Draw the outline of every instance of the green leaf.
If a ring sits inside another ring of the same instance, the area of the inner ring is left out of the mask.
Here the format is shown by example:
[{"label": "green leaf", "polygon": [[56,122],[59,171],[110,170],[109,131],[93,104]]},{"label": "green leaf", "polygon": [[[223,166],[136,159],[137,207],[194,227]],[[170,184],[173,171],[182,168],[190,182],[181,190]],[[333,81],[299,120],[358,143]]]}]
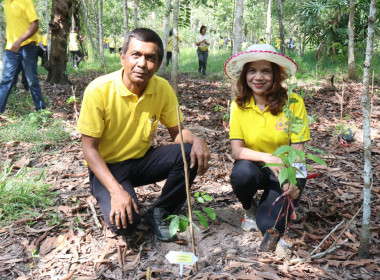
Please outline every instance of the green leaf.
[{"label": "green leaf", "polygon": [[288,103],[289,101],[289,105],[290,105],[294,103],[298,103],[299,101],[297,99],[293,98],[289,98]]},{"label": "green leaf", "polygon": [[183,232],[187,230],[189,223],[187,220],[183,219],[182,218],[179,222],[179,232]]},{"label": "green leaf", "polygon": [[316,148],[315,148],[311,146],[306,144],[305,146],[313,151],[317,152],[323,155],[327,155],[323,150]]},{"label": "green leaf", "polygon": [[202,214],[201,213],[197,214],[197,215],[200,221],[200,223],[204,228],[208,229],[208,223],[206,217]]},{"label": "green leaf", "polygon": [[305,160],[305,153],[304,152],[300,150],[296,150],[296,152],[299,158],[304,162]]},{"label": "green leaf", "polygon": [[289,154],[288,158],[289,160],[289,165],[291,165],[296,161],[297,155],[296,151],[294,149],[290,151]]},{"label": "green leaf", "polygon": [[278,178],[280,185],[281,187],[282,185],[288,178],[288,168],[283,168],[279,173]]},{"label": "green leaf", "polygon": [[171,220],[169,227],[170,237],[173,237],[175,235],[179,228],[179,218],[180,217],[176,216]]},{"label": "green leaf", "polygon": [[197,192],[194,194],[194,198],[195,196],[196,198],[199,197],[199,192]]},{"label": "green leaf", "polygon": [[284,154],[288,152],[292,149],[292,147],[287,145],[284,145],[280,147],[273,153],[273,156],[278,156],[276,155]]},{"label": "green leaf", "polygon": [[310,154],[306,154],[307,157],[313,161],[319,164],[326,165],[328,164],[322,159],[317,156]]},{"label": "green leaf", "polygon": [[206,211],[206,214],[211,218],[209,219],[214,220],[216,219],[216,215],[214,209],[213,209],[209,207],[204,207],[202,208],[205,213]]},{"label": "green leaf", "polygon": [[310,125],[311,124],[316,122],[314,118],[311,116],[307,115],[307,119]]},{"label": "green leaf", "polygon": [[203,198],[204,197],[198,197],[197,200],[199,203],[204,203],[205,202]]},{"label": "green leaf", "polygon": [[284,166],[284,164],[274,163],[268,163],[266,164],[262,167],[276,166]]},{"label": "green leaf", "polygon": [[213,201],[213,198],[212,197],[208,195],[204,195],[203,198],[204,200],[209,201]]},{"label": "green leaf", "polygon": [[296,185],[297,185],[296,175],[296,171],[295,168],[291,167],[288,167],[288,180],[289,180],[291,184]]}]

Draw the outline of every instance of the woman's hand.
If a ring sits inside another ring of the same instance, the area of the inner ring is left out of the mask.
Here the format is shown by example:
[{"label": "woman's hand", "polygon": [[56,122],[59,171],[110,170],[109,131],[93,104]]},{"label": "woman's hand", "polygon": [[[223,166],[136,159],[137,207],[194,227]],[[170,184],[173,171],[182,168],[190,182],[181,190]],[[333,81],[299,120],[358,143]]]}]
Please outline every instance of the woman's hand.
[{"label": "woman's hand", "polygon": [[[264,156],[263,161],[265,164],[270,163],[272,163],[283,164],[282,160],[279,158],[275,156],[270,155],[272,154],[268,154]],[[282,166],[268,166],[270,170],[274,173],[275,177],[278,178],[278,175],[282,168]]]},{"label": "woman's hand", "polygon": [[283,187],[284,192],[284,196],[286,196],[294,200],[298,198],[300,194],[300,191],[298,187],[292,184],[284,184]]}]

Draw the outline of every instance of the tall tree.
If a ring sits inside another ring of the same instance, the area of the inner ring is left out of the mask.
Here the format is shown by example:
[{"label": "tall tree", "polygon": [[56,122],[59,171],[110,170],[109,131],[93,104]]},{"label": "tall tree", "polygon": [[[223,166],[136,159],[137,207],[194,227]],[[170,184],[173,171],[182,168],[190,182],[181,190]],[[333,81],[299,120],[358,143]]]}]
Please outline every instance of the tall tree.
[{"label": "tall tree", "polygon": [[235,54],[241,51],[242,37],[242,25],[244,9],[244,0],[237,0],[236,3],[235,18],[235,22],[234,26],[235,30],[234,34],[235,34],[234,38],[233,53]]},{"label": "tall tree", "polygon": [[167,57],[167,47],[169,38],[170,26],[170,18],[171,2],[173,1],[169,0],[166,0],[165,19],[165,27],[163,44],[164,46],[164,55],[163,62],[161,66],[161,73],[166,73],[166,69],[167,65],[166,63]]},{"label": "tall tree", "polygon": [[[86,25],[87,33],[89,37],[91,45],[93,50],[97,51],[98,50],[98,46],[96,46],[93,38],[91,29],[90,22],[89,20],[85,20]],[[88,11],[87,2],[86,0],[81,0],[83,12],[85,19],[89,19],[89,15]]]},{"label": "tall tree", "polygon": [[69,20],[69,14],[72,3],[71,1],[61,0],[52,0],[52,8],[51,19],[49,24],[51,31],[51,47],[50,58],[46,64],[46,68],[48,71],[47,81],[52,83],[65,84],[70,83],[66,74],[66,64],[68,60],[67,55],[67,35],[69,31],[70,27]]},{"label": "tall tree", "polygon": [[348,44],[348,78],[351,79],[356,79],[355,61],[354,50],[354,38],[355,34],[354,29],[354,25],[355,5],[355,0],[350,0],[350,9],[348,27],[348,39],[349,37]]},{"label": "tall tree", "polygon": [[138,15],[139,9],[138,11],[139,0],[134,0],[134,7],[133,5],[134,9],[134,28],[135,30],[138,26]]},{"label": "tall tree", "polygon": [[371,129],[371,117],[370,113],[371,109],[370,96],[369,89],[370,73],[371,64],[374,47],[374,39],[376,15],[376,0],[371,0],[368,22],[368,30],[366,52],[365,60],[364,64],[363,83],[362,105],[363,117],[363,132],[364,154],[364,177],[363,200],[363,216],[361,234],[358,258],[369,258],[369,245],[371,238],[370,226],[371,208],[370,204],[371,200],[372,179],[371,158],[371,139],[370,135]]},{"label": "tall tree", "polygon": [[171,78],[172,86],[177,96],[178,96],[178,44],[178,30],[179,10],[179,0],[174,0],[173,5],[173,37],[172,58],[172,69]]},{"label": "tall tree", "polygon": [[128,4],[127,0],[123,0],[123,35],[125,40],[128,34]]},{"label": "tall tree", "polygon": [[98,26],[99,33],[98,36],[99,40],[99,44],[100,60],[101,66],[104,70],[105,73],[106,71],[106,66],[104,53],[103,34],[103,0],[99,0],[99,12],[98,21],[99,19]]},{"label": "tall tree", "polygon": [[274,0],[268,0],[267,17],[266,35],[266,43],[269,44],[271,43],[271,30],[272,28],[271,23],[272,19],[271,15],[272,7],[272,1]]},{"label": "tall tree", "polygon": [[50,19],[49,12],[49,0],[45,0],[46,19],[46,25],[47,43],[47,56],[49,60],[50,54],[51,41],[50,38],[50,30],[49,23]]},{"label": "tall tree", "polygon": [[[3,19],[2,17],[3,13],[1,13],[0,16],[0,42],[4,42],[5,41],[3,37]],[[3,55],[3,45],[5,44],[1,43],[0,46],[0,60],[2,63]],[[1,2],[0,6],[0,10],[4,9],[3,8],[3,4]]]},{"label": "tall tree", "polygon": [[[96,24],[97,35],[99,35],[99,20],[98,15],[99,13],[96,7],[95,2],[96,1],[92,0],[90,1],[91,5],[92,14],[94,18],[94,21]],[[96,45],[99,46],[100,46],[100,42],[103,42],[103,38],[100,38],[100,40],[99,40],[99,36],[95,36],[96,40]],[[88,0],[83,0],[86,1]],[[99,51],[100,53],[100,48]]]},{"label": "tall tree", "polygon": [[284,27],[284,23],[282,9],[282,0],[278,0],[278,13],[279,27],[280,35],[281,45],[280,50],[281,48],[281,53],[284,53],[285,55],[285,44]]}]

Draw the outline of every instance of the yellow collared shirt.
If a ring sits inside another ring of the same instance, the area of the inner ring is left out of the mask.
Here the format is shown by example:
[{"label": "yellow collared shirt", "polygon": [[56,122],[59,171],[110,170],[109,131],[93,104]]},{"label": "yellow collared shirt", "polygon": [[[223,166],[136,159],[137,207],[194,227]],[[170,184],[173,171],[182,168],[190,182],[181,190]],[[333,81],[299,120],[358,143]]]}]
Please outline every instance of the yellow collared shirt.
[{"label": "yellow collared shirt", "polygon": [[[38,18],[33,0],[4,0],[4,8],[6,23],[6,37],[7,41],[6,45],[6,49],[10,50],[14,42],[26,32],[30,26],[30,24],[38,19]],[[21,47],[32,42],[38,42],[38,31],[33,36],[21,43]]]},{"label": "yellow collared shirt", "polygon": [[[281,112],[276,116],[271,113],[268,107],[262,112],[255,103],[253,97],[244,108],[238,106],[234,99],[231,106],[230,130],[229,135],[231,140],[243,140],[246,147],[259,152],[272,153],[281,146],[288,144],[288,135],[284,132],[286,125],[285,113]],[[290,97],[298,100],[298,103],[294,103],[289,106],[295,116],[303,120],[305,126],[303,126],[302,131],[297,135],[293,133],[291,135],[291,143],[298,143],[310,141],[310,134],[307,117],[306,109],[302,98],[295,93],[292,93]]]},{"label": "yellow collared shirt", "polygon": [[[162,78],[154,76],[150,79],[146,88],[140,98],[125,87],[122,78],[123,69],[98,78],[91,82],[85,90],[79,119],[77,126],[77,130],[82,134],[97,138],[101,138],[99,146],[99,151],[104,160],[108,163],[117,163],[128,159],[139,158],[145,155],[151,144],[151,142],[155,135],[159,121],[168,128],[177,126],[177,119],[176,106],[178,106],[178,100],[172,88],[168,82]],[[181,113],[181,121],[184,120]]]}]

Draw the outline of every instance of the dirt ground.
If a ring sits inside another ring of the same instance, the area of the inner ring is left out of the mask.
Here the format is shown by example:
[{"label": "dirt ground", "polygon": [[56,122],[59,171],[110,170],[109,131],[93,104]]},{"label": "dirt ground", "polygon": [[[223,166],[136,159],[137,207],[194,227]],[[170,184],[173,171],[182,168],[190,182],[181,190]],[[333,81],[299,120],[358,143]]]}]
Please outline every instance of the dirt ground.
[{"label": "dirt ground", "polygon": [[[205,139],[212,153],[212,165],[206,174],[196,179],[191,192],[205,191],[215,199],[207,205],[214,208],[217,218],[211,222],[209,228],[194,232],[199,267],[184,265],[182,278],[179,265],[169,263],[164,257],[170,251],[192,252],[191,241],[189,231],[180,234],[180,241],[176,243],[165,243],[157,241],[152,231],[143,226],[134,234],[125,238],[114,236],[107,228],[95,200],[89,194],[89,181],[80,146],[80,136],[75,130],[75,115],[72,106],[64,102],[72,95],[70,86],[50,85],[42,81],[42,85],[51,99],[50,110],[54,112],[53,117],[62,119],[72,133],[60,150],[46,150],[38,155],[28,153],[28,143],[11,142],[1,146],[1,160],[34,168],[47,168],[47,180],[52,186],[52,191],[58,190],[59,194],[54,207],[40,210],[41,216],[36,218],[9,222],[8,226],[0,229],[0,279],[180,279],[380,279],[380,171],[380,94],[374,95],[371,126],[373,178],[370,259],[356,260],[360,239],[362,213],[361,210],[347,230],[344,226],[353,218],[362,204],[363,160],[361,96],[362,86],[356,83],[346,84],[342,116],[350,116],[347,120],[340,121],[342,84],[301,85],[313,92],[313,98],[305,97],[308,112],[317,121],[310,126],[312,138],[309,145],[324,150],[328,155],[323,157],[329,166],[312,165],[319,177],[308,181],[289,234],[294,240],[293,257],[283,260],[274,254],[259,251],[262,234],[244,232],[240,227],[243,212],[229,184],[229,177],[233,164],[229,144],[227,128],[223,124],[223,116],[227,111],[230,87],[218,81],[182,75],[180,79],[180,104],[185,117],[184,125]],[[159,195],[163,182],[136,188],[143,214]],[[341,144],[331,128],[341,123],[356,131],[355,141],[347,146]],[[76,92],[81,95],[88,82],[99,74],[93,73],[85,77],[70,77]],[[165,128],[160,127],[153,145],[164,145],[170,142]],[[336,231],[330,235],[315,253],[325,253],[332,246],[335,250],[318,258],[310,252],[342,221]],[[94,219],[93,203],[99,226]],[[51,212],[58,218],[52,223]],[[194,201],[194,209],[201,207]],[[2,120],[1,125],[6,125],[7,120]],[[186,205],[182,214],[187,215]]]}]

